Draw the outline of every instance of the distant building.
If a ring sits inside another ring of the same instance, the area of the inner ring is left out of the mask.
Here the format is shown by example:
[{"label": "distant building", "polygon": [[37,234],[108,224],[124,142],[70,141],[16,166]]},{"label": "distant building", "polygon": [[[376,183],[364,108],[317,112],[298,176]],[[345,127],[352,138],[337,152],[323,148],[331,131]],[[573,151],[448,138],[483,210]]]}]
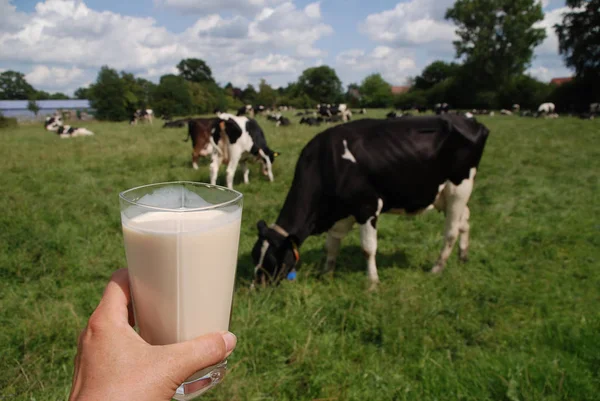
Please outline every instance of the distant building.
[{"label": "distant building", "polygon": [[398,95],[403,94],[409,91],[411,87],[409,86],[392,86],[391,89],[393,95]]},{"label": "distant building", "polygon": [[563,84],[567,83],[573,80],[573,77],[564,77],[562,78],[553,78],[550,82],[550,84],[555,84],[553,85],[559,86]]},{"label": "distant building", "polygon": [[[40,109],[38,113],[38,118],[54,114],[57,110],[65,110],[84,111],[91,112],[91,106],[89,100],[40,100],[36,102]],[[16,117],[17,119],[22,121],[36,119],[35,114],[27,109],[28,101],[26,100],[0,100],[0,112],[6,117]]]}]

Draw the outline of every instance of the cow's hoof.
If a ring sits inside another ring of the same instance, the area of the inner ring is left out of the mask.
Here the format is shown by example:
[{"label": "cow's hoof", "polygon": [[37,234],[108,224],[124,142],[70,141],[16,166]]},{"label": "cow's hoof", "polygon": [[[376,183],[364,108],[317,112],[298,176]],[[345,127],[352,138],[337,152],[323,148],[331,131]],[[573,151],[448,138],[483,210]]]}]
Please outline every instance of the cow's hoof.
[{"label": "cow's hoof", "polygon": [[431,273],[433,274],[437,274],[441,273],[444,269],[444,267],[439,265],[436,265],[432,268]]},{"label": "cow's hoof", "polygon": [[368,289],[368,292],[376,292],[379,288],[379,281],[374,281],[373,283],[372,281]]},{"label": "cow's hoof", "polygon": [[465,263],[468,262],[468,254],[466,253],[460,253],[459,256],[459,260],[461,263]]}]

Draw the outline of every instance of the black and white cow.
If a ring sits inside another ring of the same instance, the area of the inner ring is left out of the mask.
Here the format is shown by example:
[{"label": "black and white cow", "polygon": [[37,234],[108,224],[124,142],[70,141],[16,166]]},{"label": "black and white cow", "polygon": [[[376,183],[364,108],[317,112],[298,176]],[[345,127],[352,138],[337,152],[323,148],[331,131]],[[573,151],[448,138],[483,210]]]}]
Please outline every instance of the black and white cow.
[{"label": "black and white cow", "polygon": [[324,121],[322,117],[316,117],[318,118],[312,117],[304,117],[300,120],[299,124],[305,124],[311,126],[320,126],[320,124]]},{"label": "black and white cow", "polygon": [[547,115],[550,114],[554,114],[556,108],[554,103],[549,102],[541,104],[538,108],[538,113]]},{"label": "black and white cow", "polygon": [[[262,162],[263,166],[263,172],[272,183],[273,179],[272,164],[279,154],[268,147],[263,131],[255,120],[242,116],[235,116],[225,113],[218,114],[220,128],[212,131],[213,147],[210,169],[210,182],[215,186],[220,165],[225,162],[227,166],[226,173],[227,188],[233,188],[233,180],[238,164],[242,164],[243,175],[245,184],[249,183],[249,170],[247,166],[248,154]],[[226,149],[222,150],[225,145]]]},{"label": "black and white cow", "polygon": [[72,127],[68,125],[64,125],[61,117],[57,116],[47,117],[44,124],[46,130],[57,133],[61,139],[82,136],[89,136],[94,135],[94,133],[85,128]]},{"label": "black and white cow", "polygon": [[153,125],[153,110],[151,109],[137,109],[133,114],[130,119],[130,125],[137,125],[138,121],[143,121],[148,122]]},{"label": "black and white cow", "polygon": [[446,103],[437,103],[434,108],[436,115],[446,114],[449,112],[450,108],[448,104]]},{"label": "black and white cow", "polygon": [[258,222],[259,237],[252,251],[255,268],[255,282],[278,281],[294,268],[299,258],[298,249],[309,236],[328,232],[326,243],[328,269],[333,270],[342,239],[356,223],[360,226],[361,244],[367,260],[368,276],[373,286],[379,281],[375,258],[377,247],[377,221],[381,213],[391,213],[412,215],[434,209],[445,212],[444,247],[432,271],[438,273],[444,269],[455,242],[459,239],[460,259],[466,261],[469,243],[469,209],[467,205],[473,188],[475,176],[489,132],[485,126],[466,116],[444,115],[443,116],[409,117],[391,120],[377,119],[364,119],[331,128],[314,137],[304,148],[297,163],[293,182],[275,225],[269,226],[263,221]]}]

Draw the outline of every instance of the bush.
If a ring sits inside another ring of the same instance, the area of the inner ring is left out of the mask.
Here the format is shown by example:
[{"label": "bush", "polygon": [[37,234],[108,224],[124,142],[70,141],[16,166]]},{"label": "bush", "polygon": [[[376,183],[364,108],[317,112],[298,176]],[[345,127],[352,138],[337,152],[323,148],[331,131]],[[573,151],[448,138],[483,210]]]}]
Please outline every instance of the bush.
[{"label": "bush", "polygon": [[11,118],[3,116],[0,112],[0,129],[5,129],[18,128],[18,123],[16,118]]}]

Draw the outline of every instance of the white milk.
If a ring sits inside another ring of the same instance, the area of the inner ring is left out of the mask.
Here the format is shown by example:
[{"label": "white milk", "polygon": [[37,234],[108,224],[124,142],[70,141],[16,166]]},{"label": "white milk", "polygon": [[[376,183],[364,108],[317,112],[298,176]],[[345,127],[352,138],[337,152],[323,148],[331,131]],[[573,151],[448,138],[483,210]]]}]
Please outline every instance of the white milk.
[{"label": "white milk", "polygon": [[230,317],[240,232],[241,208],[232,212],[214,210],[195,212],[151,212],[129,219],[122,214],[124,239],[136,320],[141,337],[152,345],[164,345],[188,340],[211,332],[228,330]]}]

